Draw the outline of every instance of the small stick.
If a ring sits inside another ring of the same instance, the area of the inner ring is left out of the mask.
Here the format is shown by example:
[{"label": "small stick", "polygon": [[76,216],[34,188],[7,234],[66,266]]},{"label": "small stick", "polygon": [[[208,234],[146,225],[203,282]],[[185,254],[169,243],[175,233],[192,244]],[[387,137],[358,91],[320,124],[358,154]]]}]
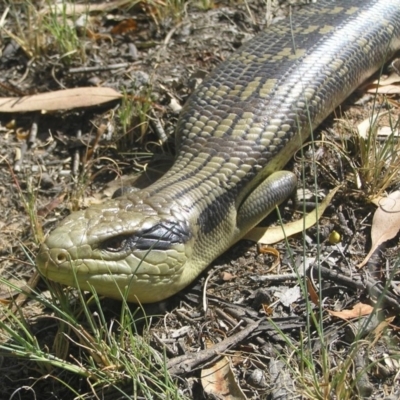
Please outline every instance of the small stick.
[{"label": "small stick", "polygon": [[[72,172],[73,176],[77,176],[79,172],[80,154],[79,148],[76,148],[73,156],[72,167]],[[76,134],[76,136],[78,140],[81,139],[82,135],[82,131],[83,130],[79,129]]]},{"label": "small stick", "polygon": [[35,143],[38,131],[39,115],[40,114],[36,114],[33,121],[29,134],[28,139],[28,146],[31,147]]},{"label": "small stick", "polygon": [[100,71],[104,71],[123,68],[127,68],[132,63],[119,63],[115,64],[112,64],[104,66],[84,67],[70,68],[68,72],[71,74],[78,73],[84,73]]}]

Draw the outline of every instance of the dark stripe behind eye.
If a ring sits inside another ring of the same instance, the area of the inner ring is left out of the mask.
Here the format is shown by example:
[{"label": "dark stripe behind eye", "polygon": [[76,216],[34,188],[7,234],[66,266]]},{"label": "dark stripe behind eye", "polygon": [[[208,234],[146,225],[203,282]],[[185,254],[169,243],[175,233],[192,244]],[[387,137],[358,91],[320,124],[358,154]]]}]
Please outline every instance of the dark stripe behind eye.
[{"label": "dark stripe behind eye", "polygon": [[128,249],[151,250],[149,249],[166,250],[170,248],[175,244],[186,243],[191,237],[191,233],[188,224],[184,222],[178,222],[164,221],[144,231],[139,231],[132,234],[124,234],[106,239],[100,246],[103,249],[114,253],[127,251]]}]

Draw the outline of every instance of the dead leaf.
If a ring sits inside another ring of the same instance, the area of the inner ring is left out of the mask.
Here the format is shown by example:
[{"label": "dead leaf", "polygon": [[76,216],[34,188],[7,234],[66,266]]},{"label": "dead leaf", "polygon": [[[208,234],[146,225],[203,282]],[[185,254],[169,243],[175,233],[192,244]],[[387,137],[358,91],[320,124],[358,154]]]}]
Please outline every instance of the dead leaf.
[{"label": "dead leaf", "polygon": [[8,304],[11,298],[17,295],[22,290],[26,287],[26,281],[19,280],[12,278],[9,279],[0,281],[0,301],[4,304]]},{"label": "dead leaf", "polygon": [[272,247],[264,245],[261,245],[258,250],[260,254],[269,254],[279,259],[280,258],[280,254],[278,250]]},{"label": "dead leaf", "polygon": [[108,41],[112,42],[112,39],[110,35],[106,34],[97,33],[94,31],[86,27],[85,32],[87,37],[95,41],[106,40],[110,40]]},{"label": "dead leaf", "polygon": [[317,293],[311,280],[307,277],[307,281],[306,279],[307,284],[307,288],[311,301],[317,306],[320,304],[319,297]]},{"label": "dead leaf", "polygon": [[357,126],[358,136],[364,139],[367,140],[371,130],[371,127],[383,116],[387,115],[389,111],[383,111],[371,115],[371,116],[365,119],[360,123]]},{"label": "dead leaf", "polygon": [[44,14],[51,11],[53,13],[57,12],[63,15],[76,16],[84,13],[93,12],[101,12],[120,8],[127,4],[131,3],[131,0],[118,0],[114,1],[108,2],[105,1],[101,3],[95,3],[85,2],[85,4],[79,4],[63,2],[58,4],[53,4],[43,7],[41,11]]},{"label": "dead leaf", "polygon": [[121,21],[111,29],[110,33],[117,35],[121,35],[128,32],[137,30],[137,25],[136,21],[131,18],[129,18]]},{"label": "dead leaf", "polygon": [[400,83],[400,76],[395,72],[392,73],[384,78],[376,79],[372,84],[383,86],[386,86],[391,85],[396,83]]},{"label": "dead leaf", "polygon": [[[365,119],[360,123],[359,123],[357,127],[358,135],[367,141],[371,131],[371,127],[375,125],[380,118],[388,114],[388,111],[383,111],[371,115],[371,116]],[[377,135],[380,136],[388,137],[392,135],[395,136],[399,136],[399,130],[389,126],[378,127]]]},{"label": "dead leaf", "polygon": [[400,229],[400,191],[398,190],[393,192],[386,197],[381,199],[373,218],[371,232],[371,239],[372,243],[370,251],[362,262],[358,266],[358,268],[362,268],[368,261],[380,244],[395,237]]},{"label": "dead leaf", "polygon": [[243,400],[247,399],[237,382],[234,374],[231,368],[230,362],[228,357],[224,357],[209,368],[202,369],[201,374],[201,381],[204,391],[209,395],[214,395],[216,398],[226,400]]},{"label": "dead leaf", "polygon": [[236,278],[236,276],[228,272],[224,271],[220,273],[220,279],[227,282],[232,280]]},{"label": "dead leaf", "polygon": [[268,273],[274,270],[280,265],[280,252],[276,249],[262,243],[258,243],[258,252],[261,254],[269,254],[275,257],[275,259],[273,263],[269,269],[268,268]]},{"label": "dead leaf", "polygon": [[399,94],[400,92],[400,85],[388,85],[386,86],[368,89],[366,92],[376,94],[374,93],[383,94]]},{"label": "dead leaf", "polygon": [[[243,355],[243,352],[241,351],[236,351],[230,358],[230,359],[232,366],[237,367],[235,366],[243,365],[247,359],[247,357]],[[252,352],[255,350],[252,348],[251,348],[247,351]]]},{"label": "dead leaf", "polygon": [[295,286],[291,288],[284,287],[283,289],[278,290],[274,292],[274,296],[278,298],[281,303],[286,307],[289,307],[294,303],[301,298],[301,291],[299,286]]},{"label": "dead leaf", "polygon": [[386,94],[396,94],[400,93],[400,76],[395,72],[385,78],[382,78],[374,81],[372,84],[368,85],[367,92],[375,94],[375,93]]},{"label": "dead leaf", "polygon": [[246,234],[244,238],[250,240],[260,243],[267,244],[273,244],[282,240],[286,237],[289,237],[313,226],[322,215],[334,196],[340,187],[338,186],[332,190],[318,206],[318,207],[305,216],[303,219],[286,224],[282,226],[266,227],[256,227]]},{"label": "dead leaf", "polygon": [[6,129],[12,130],[16,129],[17,126],[16,121],[17,120],[13,119],[9,121],[9,122],[5,124],[5,128],[8,128]]},{"label": "dead leaf", "polygon": [[0,112],[21,112],[44,111],[54,111],[77,108],[94,106],[118,99],[122,98],[122,94],[111,88],[105,87],[80,87],[32,95],[20,97],[0,97]]},{"label": "dead leaf", "polygon": [[374,340],[370,343],[372,348],[375,346],[378,341],[382,336],[386,330],[388,328],[395,318],[395,316],[389,316],[391,317],[387,317],[384,321],[381,321],[378,325],[373,331],[374,336]]},{"label": "dead leaf", "polygon": [[399,130],[389,126],[383,126],[378,129],[377,135],[383,137],[388,137],[392,136],[396,137],[399,136]]},{"label": "dead leaf", "polygon": [[372,312],[374,308],[370,305],[361,303],[357,303],[353,308],[349,310],[335,311],[327,310],[330,315],[346,320],[354,318],[358,318],[361,316],[370,315]]},{"label": "dead leaf", "polygon": [[64,193],[58,196],[45,206],[38,209],[37,214],[42,217],[47,217],[50,212],[51,212],[59,206],[63,201],[66,195],[66,193]]},{"label": "dead leaf", "polygon": [[266,304],[262,304],[262,307],[265,314],[269,317],[271,317],[273,314],[273,308]]},{"label": "dead leaf", "polygon": [[25,141],[29,135],[30,133],[28,129],[24,129],[20,127],[21,128],[17,128],[15,132],[16,136],[17,139],[21,141]]}]

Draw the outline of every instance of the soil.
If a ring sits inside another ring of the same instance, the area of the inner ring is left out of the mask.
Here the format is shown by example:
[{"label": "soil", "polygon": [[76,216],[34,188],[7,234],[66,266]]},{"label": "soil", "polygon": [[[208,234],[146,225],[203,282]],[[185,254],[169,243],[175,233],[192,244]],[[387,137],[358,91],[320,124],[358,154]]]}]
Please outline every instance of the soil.
[{"label": "soil", "polygon": [[[182,7],[145,2],[89,12],[89,21],[82,25],[79,13],[67,18],[83,46],[67,55],[56,45],[45,25],[47,3],[3,2],[0,6],[1,23],[0,93],[2,97],[14,97],[77,87],[109,87],[125,92],[132,111],[120,100],[102,106],[50,112],[0,113],[0,319],[7,324],[9,308],[15,307],[18,292],[33,285],[34,261],[41,240],[70,212],[110,198],[118,187],[133,185],[143,187],[158,178],[172,164],[174,155],[174,129],[180,110],[188,97],[204,76],[243,43],[269,24],[287,15],[291,2],[294,13],[299,1],[245,2],[189,2]],[[140,334],[145,331],[153,348],[166,355],[168,360],[204,350],[207,339],[220,344],[254,322],[259,324],[247,337],[222,350],[231,356],[231,368],[247,398],[276,398],[277,388],[285,387],[285,397],[312,398],[305,388],[308,377],[298,378],[300,363],[292,353],[306,343],[316,360],[321,358],[321,347],[329,346],[329,379],[316,371],[322,388],[330,379],[350,359],[345,374],[350,386],[348,398],[399,398],[399,341],[398,236],[382,245],[364,269],[356,268],[371,247],[370,228],[376,207],[367,200],[370,187],[358,183],[354,168],[359,156],[354,133],[358,124],[373,114],[376,97],[369,95],[363,87],[330,116],[314,135],[314,143],[305,145],[303,152],[286,167],[296,172],[303,183],[297,201],[290,201],[279,209],[284,222],[299,220],[305,210],[312,210],[335,186],[341,186],[317,225],[272,246],[274,250],[257,247],[252,241],[241,241],[212,264],[192,286],[165,302],[145,307],[145,315],[163,316],[148,319],[148,326],[136,328]],[[76,395],[56,379],[67,381],[84,398],[96,398],[85,380],[65,371],[50,370],[1,349],[0,398],[11,399],[17,392],[20,399],[74,399]],[[43,348],[53,348],[57,329],[55,320],[45,319],[52,314],[31,296],[18,306],[25,322]],[[194,367],[187,360],[171,370],[181,393],[196,399],[215,398],[201,386],[201,372],[210,360]],[[375,318],[356,318],[350,323],[328,312],[352,309],[357,304],[374,305],[381,291],[384,299]],[[118,317],[120,303],[104,299],[101,304],[110,319]],[[300,273],[307,268],[307,285],[311,301],[301,292],[295,271]],[[318,315],[324,330],[324,343],[315,326],[306,329],[311,315]],[[48,297],[47,285],[40,279],[34,291]],[[362,341],[355,338],[356,326],[366,320]],[[397,99],[393,97],[390,103],[394,122],[399,114]],[[344,398],[328,386],[324,398]],[[7,341],[4,325],[0,325],[0,346]],[[277,216],[274,212],[263,225],[277,225]],[[278,379],[273,372],[278,363],[282,376]],[[355,374],[362,375],[363,383],[356,383]],[[76,358],[81,354],[76,349],[71,351]],[[33,15],[29,7],[41,11]],[[313,300],[313,293],[323,301]],[[360,347],[354,353],[354,342]]]}]

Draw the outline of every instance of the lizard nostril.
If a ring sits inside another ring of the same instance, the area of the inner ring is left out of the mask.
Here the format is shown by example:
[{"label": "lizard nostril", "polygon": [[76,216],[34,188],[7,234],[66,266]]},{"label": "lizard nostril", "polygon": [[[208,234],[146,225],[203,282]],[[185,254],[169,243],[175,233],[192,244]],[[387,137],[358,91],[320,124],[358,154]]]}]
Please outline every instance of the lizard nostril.
[{"label": "lizard nostril", "polygon": [[56,256],[55,258],[56,262],[60,264],[65,262],[67,261],[67,257],[66,253],[62,252],[59,252]]}]

